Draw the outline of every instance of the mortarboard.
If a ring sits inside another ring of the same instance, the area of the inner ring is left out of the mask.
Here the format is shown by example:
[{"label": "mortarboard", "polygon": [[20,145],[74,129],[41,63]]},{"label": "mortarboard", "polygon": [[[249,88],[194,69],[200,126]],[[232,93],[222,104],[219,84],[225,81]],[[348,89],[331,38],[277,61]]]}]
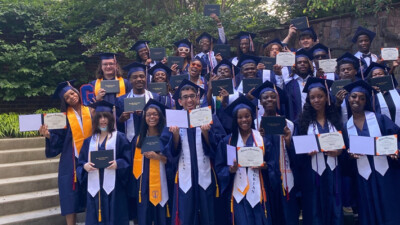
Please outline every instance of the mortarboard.
[{"label": "mortarboard", "polygon": [[91,104],[88,106],[95,109],[95,112],[112,112],[113,110],[113,106],[115,106],[107,101],[103,100],[102,101],[98,101]]},{"label": "mortarboard", "polygon": [[230,104],[229,104],[225,110],[225,112],[233,117],[238,111],[240,109],[244,108],[249,109],[253,117],[254,118],[255,118],[256,110],[256,106],[249,100],[244,96],[242,95],[240,95],[237,99]]},{"label": "mortarboard", "polygon": [[139,40],[129,49],[132,50],[137,51],[137,53],[140,49],[147,48],[148,48],[148,43],[149,45],[150,41],[144,40]]},{"label": "mortarboard", "polygon": [[342,64],[346,63],[353,64],[354,68],[357,70],[359,69],[360,65],[359,59],[352,54],[347,52],[335,60],[339,63]]},{"label": "mortarboard", "polygon": [[314,41],[318,40],[317,39],[317,36],[313,28],[314,27],[311,27],[301,30],[299,37],[300,39],[303,36],[309,35],[313,40]]},{"label": "mortarboard", "polygon": [[328,55],[329,53],[329,48],[326,46],[320,43],[317,43],[317,44],[313,46],[310,50],[310,53],[311,51],[312,55],[315,55],[316,52],[323,51],[327,53]]},{"label": "mortarboard", "polygon": [[55,91],[54,92],[53,97],[54,99],[61,98],[59,99],[64,99],[64,95],[65,93],[73,88],[71,85],[73,85],[73,83],[77,80],[69,80],[71,81],[67,81],[59,83]]},{"label": "mortarboard", "polygon": [[202,39],[206,38],[207,39],[211,41],[211,39],[213,43],[216,43],[217,41],[217,39],[213,38],[209,33],[205,32],[204,31],[201,35],[196,38],[196,41],[198,44],[201,40]]},{"label": "mortarboard", "polygon": [[195,91],[200,91],[200,95],[199,98],[201,98],[205,92],[203,88],[202,88],[190,81],[186,79],[184,79],[178,87],[173,96],[173,98],[177,103],[180,96],[181,89],[185,86],[189,86],[188,85],[193,87],[197,90]]},{"label": "mortarboard", "polygon": [[263,49],[265,49],[268,45],[273,44],[277,44],[281,46],[282,48],[283,46],[283,45],[281,41],[279,40],[281,39],[276,38],[272,40],[263,45]]},{"label": "mortarboard", "polygon": [[163,71],[167,75],[167,79],[169,79],[170,76],[172,71],[169,67],[165,66],[163,63],[159,62],[155,65],[148,71],[149,73],[150,74],[154,76],[155,73],[159,71]]},{"label": "mortarboard", "polygon": [[248,55],[246,55],[242,54],[244,55],[240,56],[237,66],[240,67],[241,67],[246,64],[249,63],[253,63],[257,65],[260,62],[261,58],[256,56]]},{"label": "mortarboard", "polygon": [[229,60],[225,59],[223,59],[213,70],[214,74],[217,74],[218,68],[221,66],[227,66],[230,70],[233,76],[232,69],[233,68],[235,74],[238,74],[240,71],[240,69],[232,64]]},{"label": "mortarboard", "polygon": [[130,76],[133,72],[141,71],[145,72],[147,67],[146,66],[146,65],[140,63],[134,62],[130,64],[127,64],[129,65],[123,67],[123,71],[124,70],[128,72],[128,80]]},{"label": "mortarboard", "polygon": [[192,45],[192,43],[187,39],[184,39],[180,40],[176,42],[174,42],[174,44],[177,48],[181,47],[185,47],[190,49]]},{"label": "mortarboard", "polygon": [[376,33],[369,30],[363,27],[359,26],[356,31],[352,39],[350,40],[354,43],[356,43],[358,39],[359,36],[362,35],[367,35],[369,37],[370,41],[371,42],[372,42],[376,35]]},{"label": "mortarboard", "polygon": [[311,51],[308,51],[304,49],[299,49],[301,50],[296,51],[296,59],[300,57],[305,57],[309,59],[310,60],[314,59],[313,58]]},{"label": "mortarboard", "polygon": [[102,52],[101,53],[97,53],[93,55],[96,56],[100,57],[101,60],[110,59],[114,59],[117,55],[116,53]]},{"label": "mortarboard", "polygon": [[[149,99],[147,103],[144,107],[144,110],[142,111],[147,111],[148,109],[148,108],[152,107],[157,108],[161,111],[164,116],[165,116],[167,107],[156,100],[152,99]],[[144,116],[144,113],[143,114]]]}]

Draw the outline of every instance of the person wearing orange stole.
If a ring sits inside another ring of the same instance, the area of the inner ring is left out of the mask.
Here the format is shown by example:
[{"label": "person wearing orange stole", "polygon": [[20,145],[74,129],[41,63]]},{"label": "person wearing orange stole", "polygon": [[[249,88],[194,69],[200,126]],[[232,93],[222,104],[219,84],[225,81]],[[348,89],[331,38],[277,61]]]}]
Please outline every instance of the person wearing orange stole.
[{"label": "person wearing orange stole", "polygon": [[80,151],[84,140],[91,135],[92,127],[91,115],[88,107],[82,105],[80,100],[79,93],[75,88],[71,86],[72,81],[68,82],[63,82],[59,84],[53,96],[61,99],[61,111],[66,113],[67,117],[67,125],[66,129],[48,130],[47,125],[42,125],[39,130],[40,134],[46,137],[46,144],[45,153],[47,158],[55,157],[61,154],[58,172],[58,180],[59,194],[61,210],[61,214],[66,217],[67,224],[71,225],[76,223],[76,213],[83,212],[85,208],[85,188],[77,182],[76,167]]},{"label": "person wearing orange stole", "polygon": [[261,147],[264,155],[266,146],[265,147],[263,138],[259,132],[255,130],[254,123],[256,106],[245,97],[241,96],[226,108],[227,113],[231,114],[233,118],[233,126],[238,128],[231,131],[233,133],[225,137],[219,143],[215,161],[216,163],[216,171],[219,181],[222,193],[227,192],[231,193],[230,207],[232,216],[231,224],[240,225],[272,225],[269,205],[263,180],[265,179],[262,174],[261,170],[266,168],[266,164],[263,157],[262,165],[255,167],[240,167],[236,159],[232,162],[227,161],[227,151],[228,146],[233,147],[236,151],[236,147]]},{"label": "person wearing orange stole", "polygon": [[[100,53],[95,55],[100,57],[100,63],[97,69],[96,74],[96,80],[89,83],[93,85],[96,98],[96,101],[105,100],[112,104],[116,104],[116,98],[124,95],[129,92],[132,88],[128,80],[122,77],[122,71],[117,61],[116,54],[114,53]],[[101,80],[119,80],[119,89],[120,89],[119,93],[108,93],[103,89],[101,87]]]},{"label": "person wearing orange stole", "polygon": [[[168,142],[170,134],[165,126],[166,122],[165,115],[165,106],[154,99],[150,99],[145,107],[141,124],[140,134],[134,140],[135,145],[133,165],[133,174],[136,180],[138,195],[138,203],[137,212],[139,225],[165,225],[170,224],[170,209],[169,200],[170,192],[168,183],[173,184],[173,175],[167,166],[167,159],[164,144]],[[147,141],[153,137],[157,137],[160,142],[159,149],[150,149],[151,151],[142,152],[146,149]]]}]

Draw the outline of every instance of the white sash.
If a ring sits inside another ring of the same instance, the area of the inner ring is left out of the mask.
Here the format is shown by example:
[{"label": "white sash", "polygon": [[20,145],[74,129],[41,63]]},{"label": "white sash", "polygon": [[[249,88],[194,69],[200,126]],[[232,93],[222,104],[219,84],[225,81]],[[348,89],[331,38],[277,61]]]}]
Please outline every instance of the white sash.
[{"label": "white sash", "polygon": [[239,59],[238,61],[238,57],[234,57],[231,61],[232,64],[236,66],[237,66]]},{"label": "white sash", "polygon": [[[312,169],[316,172],[321,176],[326,168],[324,156],[324,153],[318,152],[316,155],[312,156]],[[332,172],[337,166],[337,157],[335,157],[327,156],[327,163]],[[309,125],[307,134],[319,134],[319,132],[317,126],[314,121]],[[327,121],[329,129],[329,132],[335,132],[337,131],[335,127],[328,121]]]},{"label": "white sash", "polygon": [[[367,111],[365,111],[365,117],[366,121],[369,131],[371,137],[378,137],[382,136],[378,122],[376,118],[375,113]],[[368,180],[370,175],[372,171],[367,156],[362,156],[357,159],[357,166],[359,174],[365,179]],[[384,176],[389,167],[387,159],[387,156],[374,156],[375,170]],[[347,123],[348,136],[358,136],[357,130],[353,120],[353,115]]]},{"label": "white sash", "polygon": [[333,80],[334,82],[335,78],[335,74],[333,73],[325,73],[326,79],[329,80]]},{"label": "white sash", "polygon": [[[179,186],[184,193],[185,193],[190,189],[192,185],[191,171],[191,159],[189,143],[186,127],[182,129],[180,129],[180,136],[181,140],[182,148],[181,154],[179,160]],[[205,155],[202,144],[201,130],[198,126],[196,129],[196,150],[198,170],[198,182],[201,187],[205,190],[208,188],[211,183],[211,163],[209,157]]]},{"label": "white sash", "polygon": [[400,97],[398,92],[396,91],[398,90],[392,89],[394,90],[390,90],[389,93],[394,103],[396,110],[395,118],[391,118],[390,112],[388,106],[382,93],[378,93],[377,96],[379,101],[381,112],[381,114],[385,115],[393,121],[394,121],[396,125],[400,126]]},{"label": "white sash", "polygon": [[[103,178],[103,188],[106,193],[109,194],[114,190],[115,185],[116,173],[116,169],[109,169],[105,168]],[[88,191],[93,198],[100,189],[99,170],[97,169],[88,173]],[[110,149],[114,150],[114,161],[116,158],[116,143],[117,133],[115,130],[113,133],[108,135],[106,142],[106,150],[110,150]],[[98,151],[99,141],[100,135],[96,134],[92,136],[89,147],[89,156],[91,151]]]},{"label": "white sash", "polygon": [[348,120],[348,113],[346,103],[346,99],[344,99],[341,105],[341,109],[342,119],[343,124],[346,124]]},{"label": "white sash", "polygon": [[160,203],[159,203],[163,208],[169,199],[168,190],[168,188],[166,174],[165,165],[161,160],[160,163],[160,171],[161,189],[161,198],[162,198]]},{"label": "white sash", "polygon": [[271,81],[271,71],[266,69],[265,69],[263,70],[262,71],[262,79],[263,83],[268,80],[269,81]]},{"label": "white sash", "polygon": [[[133,115],[131,114],[129,119],[125,122],[125,127],[126,131],[125,131],[127,139],[131,142],[135,136],[135,127],[134,122]],[[145,99],[145,105],[148,101],[148,100],[153,98],[153,97],[152,93],[146,90],[145,91],[144,95]],[[127,96],[127,98],[131,98],[135,97],[135,94],[133,94],[133,90],[131,90]]]},{"label": "white sash", "polygon": [[[244,197],[243,193],[248,185],[249,188],[246,194],[246,198],[250,205],[254,208],[261,200],[261,190],[260,173],[259,169],[247,168],[247,175],[246,172],[246,168],[239,167],[235,175],[234,182],[233,193],[232,193],[237,203],[239,203]],[[253,146],[264,146],[263,139],[260,134],[257,130],[252,130],[254,141]],[[245,146],[245,145],[239,131],[239,139],[238,137],[237,147],[241,147]]]},{"label": "white sash", "polygon": [[[290,161],[286,148],[286,144],[284,140],[283,139],[283,135],[280,135],[280,142],[279,146],[280,152],[280,161],[279,159],[280,165],[280,169],[282,177],[282,182],[284,186],[285,190],[287,189],[289,193],[294,186],[294,178],[293,173],[290,166]],[[292,134],[293,134],[294,126],[292,122],[286,119],[286,123]]]}]

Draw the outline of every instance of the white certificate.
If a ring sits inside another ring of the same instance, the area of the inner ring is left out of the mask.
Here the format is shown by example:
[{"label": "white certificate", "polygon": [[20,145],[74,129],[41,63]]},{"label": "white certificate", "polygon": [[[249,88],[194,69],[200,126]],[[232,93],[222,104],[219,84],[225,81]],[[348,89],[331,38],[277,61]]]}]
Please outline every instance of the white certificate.
[{"label": "white certificate", "polygon": [[263,151],[262,147],[238,147],[237,153],[238,161],[238,166],[241,167],[257,167],[262,166],[264,162],[263,155]]},{"label": "white certificate", "polygon": [[397,135],[391,135],[387,136],[377,137],[375,138],[376,144],[376,155],[388,155],[395,154],[398,152],[398,148]]},{"label": "white certificate", "polygon": [[381,48],[381,56],[384,61],[393,61],[398,59],[399,57],[399,55],[398,48]]},{"label": "white certificate", "polygon": [[340,131],[336,132],[326,133],[322,134],[318,134],[318,139],[320,146],[320,148],[322,152],[327,151],[332,151],[340,149],[345,149],[345,146],[342,134]]},{"label": "white certificate", "polygon": [[325,60],[319,60],[319,68],[320,68],[326,73],[331,73],[336,71],[337,62],[336,59],[327,59]]},{"label": "white certificate", "polygon": [[350,147],[349,149],[350,153],[356,154],[371,155],[375,155],[374,138],[375,137],[356,136],[349,136]]},{"label": "white certificate", "polygon": [[42,124],[42,115],[40,114],[33,114],[29,115],[19,115],[19,130],[20,132],[31,131],[38,131],[40,127]]},{"label": "white certificate", "polygon": [[67,126],[66,125],[67,118],[66,117],[66,113],[49,113],[47,114],[43,114],[43,123],[48,126],[48,129],[66,129]]},{"label": "white certificate", "polygon": [[236,155],[237,151],[235,146],[227,145],[227,165],[232,166],[234,165],[234,161],[237,160]]},{"label": "white certificate", "polygon": [[284,67],[285,66],[293,66],[295,63],[295,53],[291,52],[279,52],[276,57],[276,64]]},{"label": "white certificate", "polygon": [[315,135],[302,135],[300,136],[293,136],[293,140],[296,154],[306,154],[315,151],[319,151],[318,144]]},{"label": "white certificate", "polygon": [[199,127],[203,125],[212,124],[212,116],[211,107],[209,106],[210,107],[205,107],[192,110],[189,111],[190,127]]},{"label": "white certificate", "polygon": [[176,110],[166,109],[166,121],[167,127],[170,127],[175,126],[181,128],[188,128],[189,126],[188,119],[188,115],[186,110]]}]

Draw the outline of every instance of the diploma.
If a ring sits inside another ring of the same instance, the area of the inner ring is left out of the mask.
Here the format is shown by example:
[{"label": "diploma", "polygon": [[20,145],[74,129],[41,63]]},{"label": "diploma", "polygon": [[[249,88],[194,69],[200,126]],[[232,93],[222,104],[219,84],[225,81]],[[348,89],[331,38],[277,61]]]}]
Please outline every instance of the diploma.
[{"label": "diploma", "polygon": [[262,166],[264,162],[263,151],[262,147],[238,147],[237,153],[238,161],[238,166],[243,167],[257,167]]},{"label": "diploma", "polygon": [[170,78],[170,84],[172,89],[174,89],[179,86],[184,79],[188,79],[188,75],[172,75]]},{"label": "diploma", "polygon": [[147,136],[143,141],[142,148],[141,146],[141,151],[142,153],[152,151],[157,152],[161,152],[161,145],[160,138],[157,136]]},{"label": "diploma", "polygon": [[379,87],[380,91],[388,91],[394,89],[394,87],[392,77],[391,75],[387,75],[385,76],[372,78],[370,81],[370,85]]},{"label": "diploma", "polygon": [[398,148],[397,135],[390,135],[386,136],[378,137],[375,138],[376,148],[376,155],[386,155],[397,154],[398,152]]},{"label": "diploma", "polygon": [[42,115],[40,114],[33,114],[29,115],[19,115],[19,130],[20,132],[31,131],[38,131],[40,127],[42,124]]},{"label": "diploma", "polygon": [[237,151],[235,146],[227,145],[227,165],[232,166],[234,165],[234,161],[237,160]]},{"label": "diploma", "polygon": [[229,59],[231,55],[230,49],[230,45],[220,44],[215,44],[213,50],[215,55],[219,54],[225,59]]},{"label": "diploma", "polygon": [[190,110],[189,113],[190,126],[191,128],[195,127],[199,127],[203,125],[212,124],[212,115],[211,108],[209,105],[208,107],[198,108],[199,109]]},{"label": "diploma", "polygon": [[314,151],[319,151],[317,140],[315,137],[315,135],[301,135],[299,136],[292,136],[293,140],[296,154],[305,154],[310,153]]},{"label": "diploma", "polygon": [[43,114],[43,124],[47,125],[49,130],[52,129],[66,129],[67,127],[67,120],[66,113],[50,113],[46,114]]},{"label": "diploma", "polygon": [[276,57],[276,64],[277,64],[281,66],[293,66],[295,63],[295,53],[291,52],[279,52]]},{"label": "diploma", "polygon": [[261,60],[260,63],[264,64],[266,70],[273,70],[273,67],[276,63],[276,58],[270,57],[261,56]]},{"label": "diploma", "polygon": [[110,164],[109,162],[114,160],[114,155],[113,150],[102,150],[98,151],[93,151],[89,152],[90,154],[90,162],[93,163],[95,168],[106,168],[111,165]]},{"label": "diploma", "polygon": [[102,80],[101,83],[101,88],[105,90],[107,94],[110,93],[118,93],[120,92],[119,81],[120,80]]},{"label": "diploma", "polygon": [[336,71],[337,62],[336,59],[327,59],[325,60],[321,60],[317,61],[319,62],[319,68],[323,70],[326,73],[331,73]]},{"label": "diploma", "polygon": [[369,155],[375,155],[374,146],[374,139],[373,137],[357,136],[349,136],[350,147],[349,149],[350,153],[356,154]]},{"label": "diploma", "polygon": [[166,58],[166,49],[164,48],[150,48],[150,58],[153,60],[160,61],[164,59],[165,56]]},{"label": "diploma", "polygon": [[339,149],[346,149],[343,138],[341,130],[337,132],[335,132],[320,134],[317,135],[320,148],[320,149],[322,152],[327,151],[333,151]]},{"label": "diploma", "polygon": [[242,80],[243,84],[243,93],[247,94],[249,92],[254,88],[255,89],[259,87],[263,83],[261,78],[246,78]]},{"label": "diploma", "polygon": [[286,126],[286,122],[285,117],[281,116],[264,117],[263,115],[261,122],[261,126],[264,130],[265,134],[284,134],[284,127]]},{"label": "diploma", "polygon": [[147,85],[147,90],[151,92],[156,93],[162,96],[166,96],[168,94],[167,87],[167,83],[165,82],[153,82],[148,84]]},{"label": "diploma", "polygon": [[176,110],[166,109],[166,126],[169,127],[175,126],[181,128],[187,128],[189,127],[188,118],[188,114],[186,110]]},{"label": "diploma", "polygon": [[124,112],[131,112],[138,111],[142,111],[145,105],[145,97],[134,97],[132,98],[125,98],[124,101]]},{"label": "diploma", "polygon": [[309,27],[309,22],[307,17],[298,17],[293,19],[289,22],[294,25],[294,28],[295,26],[297,30],[301,30],[305,29]]},{"label": "diploma", "polygon": [[398,48],[381,48],[381,56],[384,61],[393,61],[398,59],[399,57],[399,55]]},{"label": "diploma", "polygon": [[331,91],[332,95],[334,95],[335,96],[339,91],[343,89],[343,87],[351,83],[351,80],[349,79],[344,79],[342,80],[335,80],[331,87]]},{"label": "diploma", "polygon": [[204,8],[204,16],[209,16],[213,13],[215,13],[218,17],[220,14],[220,5],[211,4],[209,5],[205,5]]},{"label": "diploma", "polygon": [[215,80],[211,81],[212,87],[212,92],[213,96],[219,96],[221,89],[225,89],[229,94],[233,94],[233,88],[232,79],[222,79],[220,80]]},{"label": "diploma", "polygon": [[184,58],[179,56],[169,56],[168,59],[168,67],[172,68],[172,65],[177,64],[179,69],[182,69],[184,64]]}]

